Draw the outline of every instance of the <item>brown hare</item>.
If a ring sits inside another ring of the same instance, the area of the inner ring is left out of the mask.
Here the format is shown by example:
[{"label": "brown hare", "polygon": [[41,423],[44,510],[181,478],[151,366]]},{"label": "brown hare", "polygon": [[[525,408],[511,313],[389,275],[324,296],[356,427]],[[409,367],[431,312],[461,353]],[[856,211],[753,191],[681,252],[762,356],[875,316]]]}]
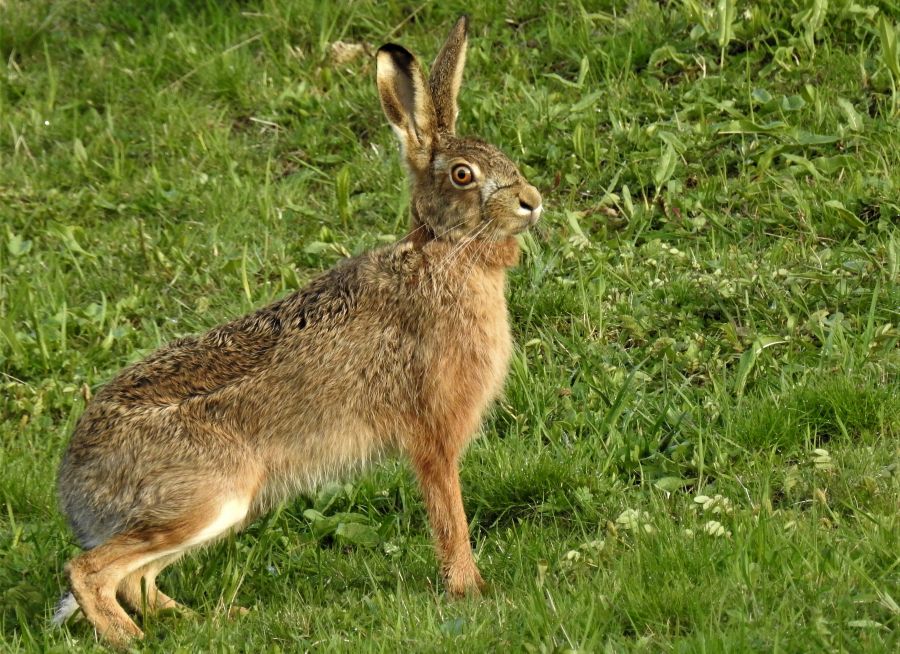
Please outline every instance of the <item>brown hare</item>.
[{"label": "brown hare", "polygon": [[60,467],[58,485],[61,507],[84,551],[65,566],[72,591],[63,597],[53,619],[60,624],[79,607],[100,635],[116,645],[143,634],[118,602],[138,611],[180,606],[154,585],[159,572],[187,552],[238,529],[282,501],[394,450],[406,454],[420,484],[448,593],[476,592],[484,584],[472,555],[458,472],[459,458],[503,384],[512,347],[504,293],[506,270],[518,261],[516,235],[535,223],[542,212],[542,196],[498,149],[479,140],[456,137],[457,98],[462,79],[467,43],[467,19],[457,21],[426,79],[414,56],[397,44],[384,45],[377,53],[377,85],[384,113],[398,137],[411,184],[411,229],[402,241],[343,261],[294,294],[198,337],[178,339],[121,372],[97,393],[79,420]]}]

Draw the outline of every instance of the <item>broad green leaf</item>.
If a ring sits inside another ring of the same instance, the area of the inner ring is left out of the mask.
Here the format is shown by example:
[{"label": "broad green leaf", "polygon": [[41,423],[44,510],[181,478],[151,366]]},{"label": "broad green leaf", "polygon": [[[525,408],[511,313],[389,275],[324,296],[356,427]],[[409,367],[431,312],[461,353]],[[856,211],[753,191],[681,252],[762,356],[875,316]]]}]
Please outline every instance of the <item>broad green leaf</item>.
[{"label": "broad green leaf", "polygon": [[622,186],[622,198],[627,217],[631,219],[634,215],[634,207],[629,187],[626,184]]},{"label": "broad green leaf", "polygon": [[836,215],[841,218],[844,222],[850,226],[860,230],[865,229],[866,226],[859,217],[847,209],[841,201],[837,200],[828,200],[823,204],[827,207],[833,210]]},{"label": "broad green leaf", "polygon": [[784,160],[800,167],[812,176],[820,180],[821,176],[820,173],[809,159],[800,155],[796,155],[789,153],[785,153],[781,156]]},{"label": "broad green leaf", "polygon": [[25,351],[16,332],[12,321],[1,315],[0,316],[0,334],[2,334],[12,350],[14,355],[20,358],[24,356]]},{"label": "broad green leaf", "polygon": [[784,111],[796,111],[803,108],[806,104],[806,102],[800,95],[793,95],[789,96],[784,96],[782,99],[781,106]]},{"label": "broad green leaf", "polygon": [[879,38],[881,42],[883,63],[888,67],[895,79],[895,83],[900,84],[900,54],[898,50],[896,34],[894,26],[891,22],[889,22],[886,16],[882,15],[879,20],[878,27]]},{"label": "broad green leaf", "polygon": [[755,88],[751,94],[751,98],[755,101],[761,104],[765,104],[769,102],[773,99],[772,95],[766,90],[762,88]]},{"label": "broad green leaf", "polygon": [[657,163],[654,173],[654,182],[658,190],[672,177],[675,170],[677,159],[677,155],[673,146],[669,143],[667,143]]},{"label": "broad green leaf", "polygon": [[303,516],[311,522],[319,522],[325,519],[325,516],[320,512],[316,510],[312,509],[308,509],[303,512]]},{"label": "broad green leaf", "polygon": [[331,482],[326,484],[321,488],[317,492],[314,504],[315,509],[323,513],[327,512],[336,499],[342,496],[349,495],[352,490],[352,486],[342,484],[335,482]]},{"label": "broad green leaf", "polygon": [[583,87],[585,81],[589,71],[590,67],[590,63],[587,55],[582,57],[580,64],[579,73],[577,81],[577,85],[579,88]]},{"label": "broad green leaf", "polygon": [[357,523],[364,524],[369,522],[368,518],[361,514],[349,512],[343,512],[328,516],[324,515],[320,512],[313,509],[307,509],[303,514],[305,518],[310,521],[311,530],[316,537],[320,539],[330,535],[334,535],[341,524],[352,523]]},{"label": "broad green leaf", "polygon": [[375,547],[379,545],[382,540],[377,530],[371,526],[357,522],[343,522],[337,526],[334,534],[339,543],[367,547]]},{"label": "broad green leaf", "polygon": [[865,629],[886,629],[885,625],[876,621],[868,619],[860,619],[856,620],[847,621],[847,625],[851,627]]},{"label": "broad green leaf", "polygon": [[303,252],[307,254],[320,254],[333,249],[333,244],[320,241],[313,241],[306,244],[303,249]]},{"label": "broad green leaf", "polygon": [[815,159],[815,165],[818,170],[824,174],[829,175],[839,172],[840,170],[849,169],[853,167],[855,160],[851,155],[836,155],[829,157],[820,157]]},{"label": "broad green leaf", "polygon": [[571,81],[566,79],[559,75],[555,73],[544,73],[543,76],[557,81],[568,87],[575,88],[580,88],[580,85],[576,82]]},{"label": "broad green leaf", "polygon": [[687,150],[686,144],[673,133],[668,131],[663,130],[658,132],[656,135],[665,143],[670,145],[675,149],[676,153],[681,154]]},{"label": "broad green leaf", "polygon": [[78,241],[75,234],[77,228],[73,225],[55,225],[51,231],[54,235],[58,236],[63,243],[71,252],[86,256],[93,257],[94,255],[83,248]]},{"label": "broad green leaf", "polygon": [[31,250],[32,244],[32,240],[23,240],[21,236],[8,231],[8,236],[7,249],[11,256],[18,257],[26,254]]},{"label": "broad green leaf", "polygon": [[847,118],[848,122],[848,127],[853,131],[862,131],[863,127],[863,122],[861,117],[852,104],[852,103],[844,98],[838,98],[837,102]]},{"label": "broad green leaf", "polygon": [[571,237],[576,245],[580,247],[585,247],[590,245],[590,240],[582,229],[578,219],[584,216],[581,212],[567,211],[566,214],[568,224],[572,232]]},{"label": "broad green leaf", "polygon": [[739,398],[743,396],[744,391],[749,375],[756,363],[757,359],[763,348],[761,343],[757,340],[754,344],[743,353],[740,359],[737,370],[734,386],[734,394]]},{"label": "broad green leaf", "polygon": [[671,60],[683,68],[685,62],[685,57],[677,52],[671,45],[665,45],[654,50],[649,59],[647,66],[652,69]]},{"label": "broad green leaf", "polygon": [[73,150],[74,156],[77,161],[82,164],[86,163],[88,159],[88,155],[83,143],[80,138],[75,137],[73,145]]},{"label": "broad green leaf", "polygon": [[447,620],[439,625],[439,630],[444,634],[448,636],[456,636],[462,633],[466,623],[464,618],[458,617],[453,619]]},{"label": "broad green leaf", "polygon": [[653,485],[657,488],[666,492],[673,492],[681,489],[687,482],[684,478],[673,476],[666,476],[654,481]]},{"label": "broad green leaf", "polygon": [[803,36],[803,40],[805,44],[810,51],[815,51],[815,38],[819,31],[823,26],[825,21],[828,4],[828,0],[811,0],[810,5],[805,11],[795,16],[795,25],[804,29]]},{"label": "broad green leaf", "polygon": [[734,0],[718,0],[717,5],[718,30],[717,37],[718,45],[724,49],[734,37],[734,31],[733,26],[736,15],[736,8]]},{"label": "broad green leaf", "polygon": [[841,139],[836,135],[828,135],[816,134],[800,130],[796,130],[791,133],[797,144],[802,145],[821,145],[838,142]]},{"label": "broad green leaf", "polygon": [[596,91],[583,97],[577,102],[571,106],[569,112],[572,113],[579,113],[587,109],[598,106],[598,102],[603,96],[603,91]]}]

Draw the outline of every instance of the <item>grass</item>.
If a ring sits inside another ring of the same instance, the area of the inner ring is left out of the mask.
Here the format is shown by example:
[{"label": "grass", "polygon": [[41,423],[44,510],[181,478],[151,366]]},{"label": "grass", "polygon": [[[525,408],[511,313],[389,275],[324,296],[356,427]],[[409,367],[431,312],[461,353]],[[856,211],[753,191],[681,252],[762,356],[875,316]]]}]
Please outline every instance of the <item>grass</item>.
[{"label": "grass", "polygon": [[[460,118],[462,129],[503,146],[545,195],[546,220],[522,241],[527,256],[510,278],[510,311],[518,344],[505,394],[463,462],[464,494],[480,565],[493,588],[484,598],[452,602],[442,595],[422,505],[408,470],[396,461],[283,506],[277,513],[164,573],[160,586],[199,614],[145,621],[147,651],[259,650],[470,651],[895,651],[900,641],[900,382],[900,129],[899,11],[892,1],[674,2],[470,3],[188,2],[184,0],[7,0],[0,5],[0,493],[0,647],[7,652],[101,651],[84,621],[53,631],[47,619],[64,583],[61,566],[76,550],[53,497],[56,466],[85,398],[124,365],[177,336],[199,332],[289,292],[342,257],[399,237],[406,223],[406,192],[400,164],[375,94],[372,47],[397,39],[430,61],[456,14],[471,11],[473,30]],[[337,63],[331,45],[338,41],[366,45],[363,55]],[[224,617],[235,602],[252,610],[236,622]]]}]

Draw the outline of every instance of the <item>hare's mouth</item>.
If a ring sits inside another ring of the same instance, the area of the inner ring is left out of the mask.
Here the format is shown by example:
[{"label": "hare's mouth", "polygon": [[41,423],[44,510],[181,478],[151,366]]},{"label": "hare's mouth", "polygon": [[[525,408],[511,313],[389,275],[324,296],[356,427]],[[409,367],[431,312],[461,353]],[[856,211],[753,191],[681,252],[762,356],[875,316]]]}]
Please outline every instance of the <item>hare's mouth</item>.
[{"label": "hare's mouth", "polygon": [[535,207],[530,207],[520,206],[515,212],[516,216],[515,223],[510,231],[514,234],[520,234],[536,224],[539,220],[543,212],[542,204]]},{"label": "hare's mouth", "polygon": [[516,215],[527,222],[527,226],[532,226],[538,221],[543,212],[543,207],[541,203],[535,207],[531,207],[520,200],[520,206],[516,210]]}]

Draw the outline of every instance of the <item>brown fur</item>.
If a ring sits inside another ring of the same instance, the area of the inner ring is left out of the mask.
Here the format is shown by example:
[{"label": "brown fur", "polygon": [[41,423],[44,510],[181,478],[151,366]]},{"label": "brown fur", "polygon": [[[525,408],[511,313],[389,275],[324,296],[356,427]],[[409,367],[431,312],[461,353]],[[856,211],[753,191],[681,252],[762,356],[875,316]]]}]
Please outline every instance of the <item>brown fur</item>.
[{"label": "brown fur", "polygon": [[[240,527],[283,500],[394,451],[406,453],[419,481],[449,593],[476,592],[483,583],[471,551],[458,474],[459,458],[503,384],[512,347],[504,295],[505,270],[516,263],[519,249],[512,235],[530,226],[540,216],[540,195],[495,147],[452,135],[465,45],[466,20],[459,20],[435,63],[433,79],[426,83],[414,58],[399,46],[386,46],[378,53],[378,86],[385,112],[401,142],[412,180],[412,230],[401,242],[344,261],[294,294],[198,337],[175,341],[126,369],[97,393],[78,423],[61,465],[58,485],[62,508],[85,551],[66,566],[75,600],[98,632],[114,644],[142,634],[115,598],[139,612],[178,605],[154,586],[157,573],[185,552]],[[448,172],[461,161],[478,172],[476,185],[460,189],[451,184]]]}]

